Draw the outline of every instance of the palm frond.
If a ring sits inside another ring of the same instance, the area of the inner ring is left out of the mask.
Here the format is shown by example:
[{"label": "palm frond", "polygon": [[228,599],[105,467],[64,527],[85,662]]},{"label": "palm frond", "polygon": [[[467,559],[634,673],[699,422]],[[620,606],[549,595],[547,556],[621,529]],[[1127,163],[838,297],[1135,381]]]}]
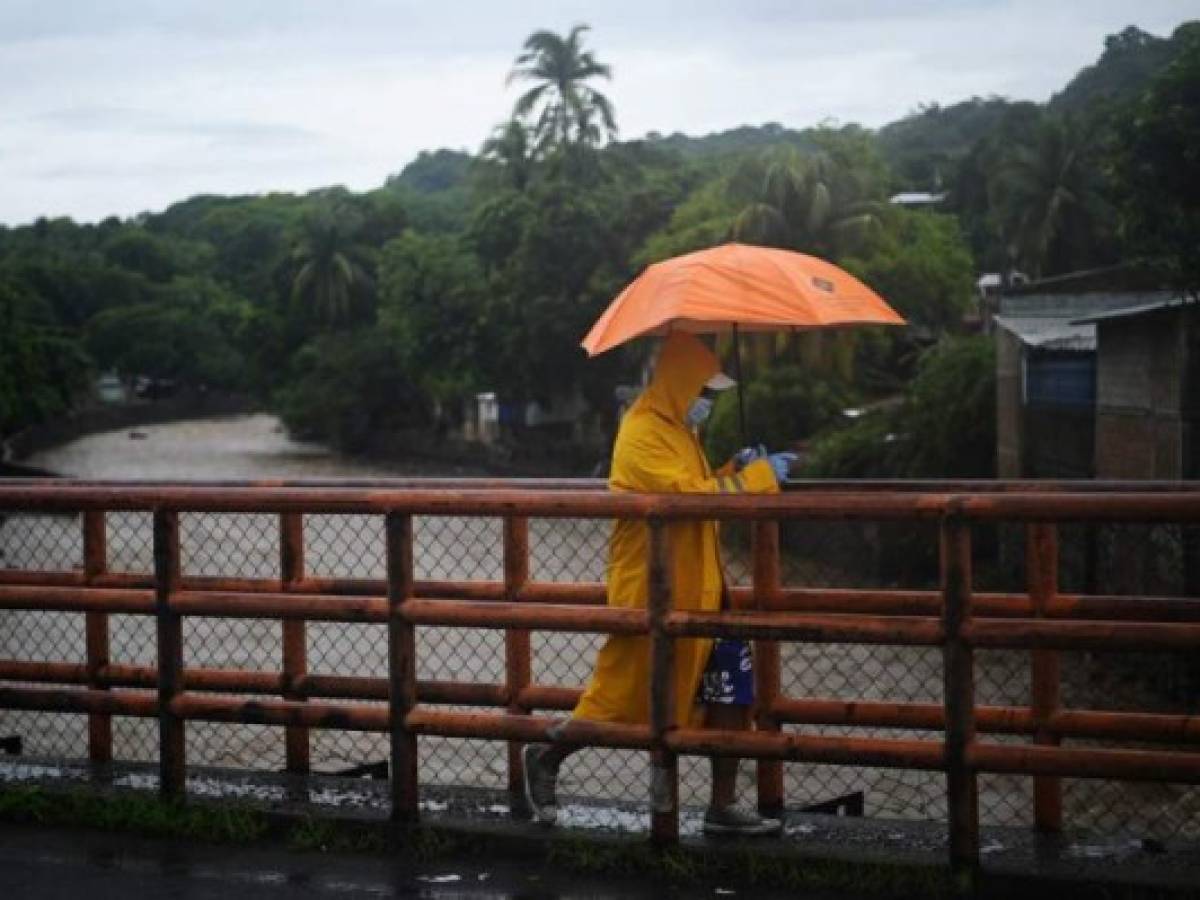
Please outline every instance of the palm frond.
[{"label": "palm frond", "polygon": [[592,108],[599,113],[602,122],[607,136],[612,137],[618,133],[613,106],[606,96],[593,89],[589,89],[589,103]]},{"label": "palm frond", "polygon": [[812,235],[820,232],[829,220],[833,204],[830,192],[826,184],[822,181],[818,181],[812,187],[805,218],[804,225],[806,233]]},{"label": "palm frond", "polygon": [[543,83],[529,90],[518,98],[514,105],[513,112],[513,117],[519,119],[528,115],[551,86],[549,83]]},{"label": "palm frond", "polygon": [[740,242],[764,246],[782,247],[787,246],[789,233],[788,225],[778,209],[766,203],[753,203],[746,207],[735,219],[731,232],[733,239]]},{"label": "palm frond", "polygon": [[571,28],[564,43],[567,46],[573,51],[576,51],[580,45],[580,38],[582,34],[590,30],[590,25],[583,23],[578,23]]},{"label": "palm frond", "polygon": [[298,301],[303,299],[311,289],[314,275],[315,267],[313,262],[309,261],[302,265],[294,278],[291,295],[293,301]]}]

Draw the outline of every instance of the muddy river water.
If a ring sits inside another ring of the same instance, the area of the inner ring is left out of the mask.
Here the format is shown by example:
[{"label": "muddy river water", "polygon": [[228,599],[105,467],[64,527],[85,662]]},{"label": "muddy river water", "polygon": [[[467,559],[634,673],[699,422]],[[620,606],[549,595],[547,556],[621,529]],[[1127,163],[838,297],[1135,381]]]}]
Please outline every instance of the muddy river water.
[{"label": "muddy river water", "polygon": [[[40,453],[27,462],[65,475],[89,478],[170,480],[367,477],[480,474],[423,461],[386,466],[346,459],[318,445],[293,441],[269,414],[154,425],[92,435]],[[938,648],[790,644],[783,646],[783,694],[795,697],[941,702],[943,669]],[[944,781],[939,774],[897,770],[787,764],[786,801],[797,806],[863,791],[867,815],[884,818],[945,818]],[[1065,794],[1068,823],[1107,830],[1200,835],[1200,790],[1067,780]],[[182,515],[182,560],[185,574],[260,577],[278,576],[278,522],[272,515]],[[417,578],[494,580],[502,577],[500,521],[428,516],[415,522]],[[644,814],[595,810],[592,801],[641,802],[648,791],[644,754],[591,749],[570,758],[559,791],[580,803],[576,815],[614,816],[613,827],[644,828]],[[185,620],[185,666],[278,671],[283,648],[277,621],[192,618]],[[311,574],[358,578],[383,577],[382,517],[305,515],[305,566]],[[609,522],[537,520],[531,523],[531,578],[552,581],[602,581]],[[418,656],[421,679],[503,682],[503,635],[479,629],[419,628]],[[78,518],[9,516],[0,520],[0,568],[68,569],[82,564]],[[323,674],[387,676],[385,626],[311,623],[307,627],[308,671]],[[84,661],[82,616],[73,614],[0,611],[0,659]],[[283,731],[265,727],[188,723],[188,763],[275,769],[283,764]],[[506,784],[506,753],[502,743],[422,737],[422,782],[500,788]],[[86,754],[85,717],[2,711],[0,735],[21,733],[30,755],[77,757]],[[581,686],[588,676],[599,637],[537,633],[533,637],[535,683]],[[995,651],[977,654],[978,702],[1021,705],[1029,702],[1029,655]],[[111,571],[150,572],[152,567],[149,513],[109,513],[107,560]],[[314,768],[333,771],[388,758],[385,737],[316,729],[310,734]],[[982,818],[993,824],[1029,824],[1032,818],[1031,778],[984,775],[980,777]],[[113,614],[110,623],[113,662],[153,666],[156,653],[153,620]],[[1064,659],[1064,702],[1096,709],[1114,689],[1084,657]],[[123,760],[155,759],[158,727],[153,720],[114,719],[115,755]],[[701,760],[682,761],[681,799],[689,804],[705,802],[708,782],[707,764]],[[925,733],[804,726],[801,733],[886,737],[937,737]],[[726,552],[732,577],[743,581],[750,567],[735,545]],[[752,799],[754,767],[744,762],[742,796]],[[1118,706],[1142,708],[1146,697],[1117,697]],[[794,564],[788,571],[811,574],[813,568]]]}]

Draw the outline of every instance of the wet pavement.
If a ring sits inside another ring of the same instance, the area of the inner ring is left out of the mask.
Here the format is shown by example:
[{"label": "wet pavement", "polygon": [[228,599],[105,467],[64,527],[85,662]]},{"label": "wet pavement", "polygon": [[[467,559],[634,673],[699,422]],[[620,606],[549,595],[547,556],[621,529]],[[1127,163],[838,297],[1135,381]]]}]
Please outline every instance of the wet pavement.
[{"label": "wet pavement", "polygon": [[[586,876],[520,861],[466,859],[421,863],[368,856],[294,852],[283,848],[185,845],[180,842],[90,831],[0,825],[0,895],[15,900],[34,898],[41,900],[141,900],[145,898],[186,898],[190,900],[229,900],[242,897],[335,898],[367,897],[476,898],[577,898],[780,897],[798,895],[721,886],[681,888],[642,879],[596,875]],[[806,894],[810,897],[834,896],[830,894]]]},{"label": "wet pavement", "polygon": [[[61,866],[50,850],[29,855],[10,848],[9,829],[3,832],[0,879],[52,877],[58,868],[65,873],[96,867],[96,885],[132,884],[139,878],[168,874],[179,853],[188,861],[188,892],[162,896],[205,897],[260,878],[264,891],[295,882],[300,896],[362,895],[367,896],[659,896],[771,896],[758,889],[746,894],[736,886],[713,886],[713,892],[605,878],[584,884],[573,874],[562,884],[557,875],[514,860],[561,837],[644,843],[643,811],[635,806],[589,807],[564,798],[564,822],[551,832],[513,816],[504,791],[425,788],[422,792],[422,822],[486,838],[497,855],[512,851],[513,859],[416,866],[374,858],[343,863],[337,856],[187,847],[172,842],[140,843],[123,837],[115,844],[58,842]],[[1027,828],[981,828],[981,861],[984,874],[995,879],[1038,880],[1062,884],[1136,885],[1169,889],[1200,889],[1200,844],[1078,832],[1046,837]],[[947,856],[946,827],[938,823],[816,815],[793,810],[787,813],[784,837],[752,845],[765,858],[824,860],[945,870]],[[197,768],[189,771],[186,788],[192,801],[235,800],[275,815],[300,819],[312,816],[364,824],[388,822],[388,782],[328,776],[308,777]],[[107,767],[0,758],[0,788],[21,784],[57,789],[86,786],[97,791],[157,791],[157,770],[144,764]],[[700,809],[681,810],[683,846],[707,854],[729,851],[729,842],[707,840],[698,832]],[[141,850],[119,865],[104,862],[125,846]]]}]

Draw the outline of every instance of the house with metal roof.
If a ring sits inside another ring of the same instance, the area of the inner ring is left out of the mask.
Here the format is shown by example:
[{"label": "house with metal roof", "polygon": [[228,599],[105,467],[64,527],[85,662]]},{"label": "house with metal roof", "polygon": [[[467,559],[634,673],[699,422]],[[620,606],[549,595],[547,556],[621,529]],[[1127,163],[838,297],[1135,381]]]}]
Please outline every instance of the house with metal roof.
[{"label": "house with metal roof", "polygon": [[1156,300],[1093,314],[1076,321],[1080,325],[1096,329],[1095,477],[1105,479],[1192,479],[1200,477],[1200,303],[1166,291]]},{"label": "house with metal roof", "polygon": [[1110,478],[1183,478],[1200,476],[1198,438],[1200,382],[1196,374],[1200,359],[1197,305],[1160,286],[1152,272],[1140,267],[1122,266],[1067,275],[1011,287],[1000,294],[994,321],[997,346],[997,470],[999,477]]}]

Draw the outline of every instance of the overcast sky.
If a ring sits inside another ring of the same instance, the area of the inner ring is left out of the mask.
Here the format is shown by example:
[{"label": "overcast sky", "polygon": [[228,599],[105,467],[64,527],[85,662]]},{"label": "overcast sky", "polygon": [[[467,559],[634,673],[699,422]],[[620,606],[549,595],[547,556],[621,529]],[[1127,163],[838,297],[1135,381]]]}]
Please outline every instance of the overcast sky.
[{"label": "overcast sky", "polygon": [[343,184],[357,190],[375,187],[424,149],[447,147],[476,151],[493,126],[507,118],[518,88],[505,89],[505,76],[526,35],[539,27],[565,32],[578,21],[593,26],[587,43],[615,74],[603,88],[615,105],[622,138],[677,131],[693,134],[773,121],[798,129],[827,119],[880,126],[929,101],[948,104],[979,94],[1043,101],[1101,52],[1104,37],[1132,23],[1161,36],[1198,11],[1195,0],[702,0],[689,3],[624,0],[497,2],[348,0],[0,0],[0,223],[24,223],[42,215],[68,215],[87,221],[154,210],[197,193],[256,193]]}]

